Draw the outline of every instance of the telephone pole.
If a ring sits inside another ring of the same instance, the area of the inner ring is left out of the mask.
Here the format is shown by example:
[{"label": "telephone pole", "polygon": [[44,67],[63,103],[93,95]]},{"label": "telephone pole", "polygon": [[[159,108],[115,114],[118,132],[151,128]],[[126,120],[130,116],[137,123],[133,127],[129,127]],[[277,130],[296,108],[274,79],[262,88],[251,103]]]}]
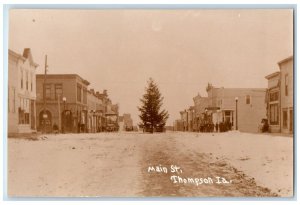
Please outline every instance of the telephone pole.
[{"label": "telephone pole", "polygon": [[45,55],[45,65],[44,76],[43,91],[43,98],[44,102],[43,111],[43,132],[46,133],[46,119],[48,116],[46,114],[46,83],[47,67],[48,67],[47,62],[47,55]]}]

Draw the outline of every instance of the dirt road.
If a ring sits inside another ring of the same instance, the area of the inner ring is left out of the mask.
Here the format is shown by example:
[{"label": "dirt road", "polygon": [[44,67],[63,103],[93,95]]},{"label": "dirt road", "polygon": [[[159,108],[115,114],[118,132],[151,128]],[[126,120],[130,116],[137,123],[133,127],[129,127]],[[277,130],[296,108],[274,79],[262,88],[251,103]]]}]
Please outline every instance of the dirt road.
[{"label": "dirt road", "polygon": [[[210,196],[278,196],[269,189],[257,185],[254,178],[247,176],[242,172],[233,167],[226,161],[217,157],[212,153],[204,152],[200,150],[191,150],[179,141],[180,136],[170,133],[162,134],[102,133],[100,134],[81,134],[49,135],[37,141],[14,139],[8,139],[8,195],[13,196],[94,196],[117,197],[171,196],[193,196],[197,197]],[[173,173],[175,165],[181,168]],[[167,169],[167,173],[158,171]],[[159,168],[154,170],[150,167]],[[221,181],[225,183],[216,183]]]}]

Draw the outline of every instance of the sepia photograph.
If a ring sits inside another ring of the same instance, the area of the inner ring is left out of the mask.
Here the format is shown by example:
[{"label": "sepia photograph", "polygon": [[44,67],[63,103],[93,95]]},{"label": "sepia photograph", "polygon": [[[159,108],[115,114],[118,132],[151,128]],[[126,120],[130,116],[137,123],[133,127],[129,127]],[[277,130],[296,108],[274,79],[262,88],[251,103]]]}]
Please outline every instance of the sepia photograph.
[{"label": "sepia photograph", "polygon": [[294,198],[294,21],[295,11],[294,7],[273,8],[268,8],[199,8],[101,8],[90,9],[42,8],[11,8],[8,12],[8,38],[7,61],[7,107],[7,158],[7,194],[9,198],[28,197],[84,197],[183,198],[235,198],[239,197]]}]

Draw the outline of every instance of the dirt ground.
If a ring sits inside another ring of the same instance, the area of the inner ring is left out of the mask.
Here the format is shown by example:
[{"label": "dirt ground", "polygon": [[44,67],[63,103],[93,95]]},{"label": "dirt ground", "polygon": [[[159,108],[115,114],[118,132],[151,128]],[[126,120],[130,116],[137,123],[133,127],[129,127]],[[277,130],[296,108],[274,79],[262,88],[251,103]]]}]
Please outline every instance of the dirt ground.
[{"label": "dirt ground", "polygon": [[[250,134],[246,135],[239,133],[219,133],[215,134],[203,133],[168,133],[154,134],[132,133],[71,134],[51,135],[42,136],[38,140],[8,138],[8,196],[52,196],[56,197],[67,196],[142,197],[166,196],[171,197],[214,197],[223,196],[227,197],[256,196],[268,197],[273,196],[292,196],[292,180],[293,173],[292,138],[280,138]],[[263,149],[249,146],[256,146],[250,142],[264,142],[272,146],[276,155]],[[180,169],[173,173],[175,164]],[[267,156],[268,164],[263,165]],[[267,166],[268,174],[264,173]],[[224,178],[223,183],[217,183]],[[249,149],[243,149],[246,145]],[[176,182],[172,176],[176,176]],[[277,184],[272,181],[271,179],[275,180]],[[256,171],[254,173],[252,165]]]}]

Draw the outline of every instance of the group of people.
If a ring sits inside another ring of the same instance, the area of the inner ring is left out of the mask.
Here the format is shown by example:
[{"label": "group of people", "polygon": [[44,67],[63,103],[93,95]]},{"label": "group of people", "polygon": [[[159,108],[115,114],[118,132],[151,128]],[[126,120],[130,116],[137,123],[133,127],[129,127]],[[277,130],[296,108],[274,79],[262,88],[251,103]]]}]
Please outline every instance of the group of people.
[{"label": "group of people", "polygon": [[204,132],[224,132],[228,131],[232,129],[232,123],[229,121],[228,121],[217,123],[214,124],[212,121],[203,121],[200,125],[197,131]]}]

